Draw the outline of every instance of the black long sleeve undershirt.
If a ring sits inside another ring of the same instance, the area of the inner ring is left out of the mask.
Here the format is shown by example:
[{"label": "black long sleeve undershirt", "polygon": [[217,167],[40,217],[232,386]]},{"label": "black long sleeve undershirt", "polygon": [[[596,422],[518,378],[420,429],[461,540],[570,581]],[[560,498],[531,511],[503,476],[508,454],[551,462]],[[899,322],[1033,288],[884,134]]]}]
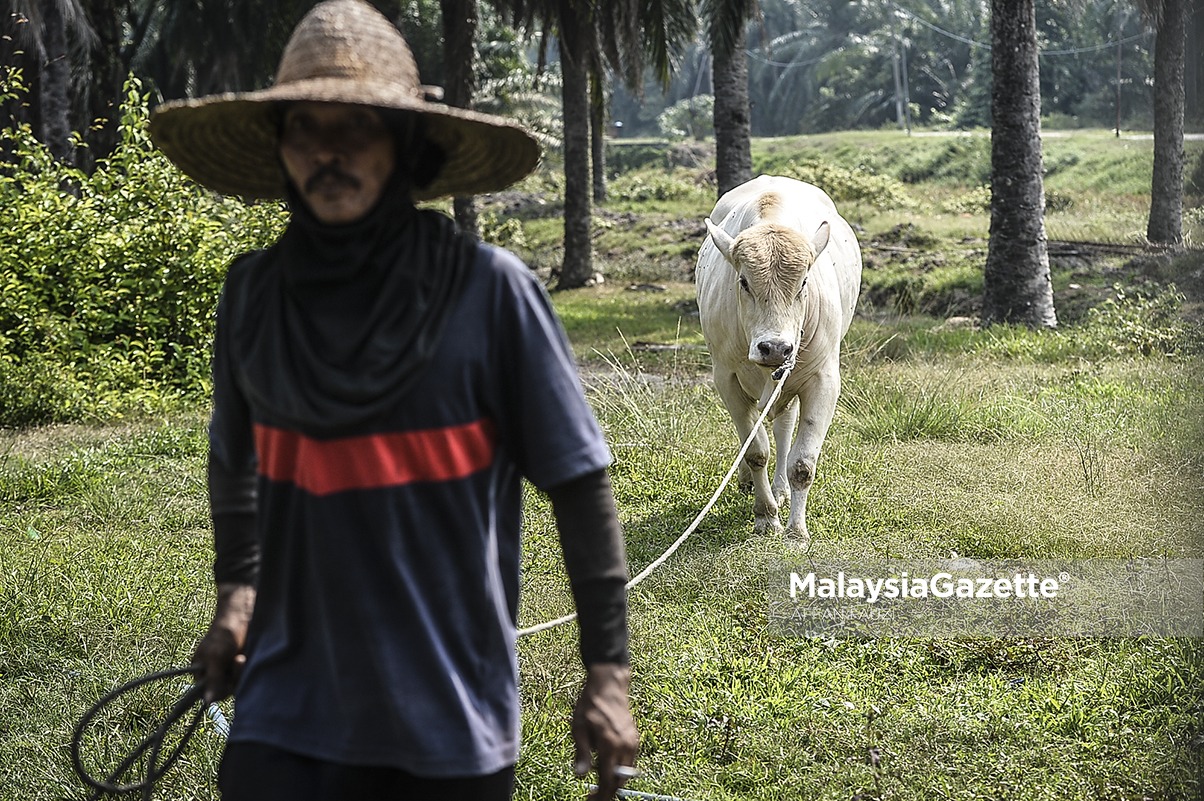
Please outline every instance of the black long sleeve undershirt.
[{"label": "black long sleeve undershirt", "polygon": [[578,615],[581,657],[586,666],[596,663],[629,664],[626,583],[628,579],[624,541],[607,472],[602,469],[548,490],[556,519],[567,572]]},{"label": "black long sleeve undershirt", "polygon": [[210,505],[214,534],[214,576],[217,584],[256,584],[260,558],[258,539],[254,528],[257,504],[257,485],[254,473],[235,473],[230,471],[211,455],[209,459],[208,478]]}]

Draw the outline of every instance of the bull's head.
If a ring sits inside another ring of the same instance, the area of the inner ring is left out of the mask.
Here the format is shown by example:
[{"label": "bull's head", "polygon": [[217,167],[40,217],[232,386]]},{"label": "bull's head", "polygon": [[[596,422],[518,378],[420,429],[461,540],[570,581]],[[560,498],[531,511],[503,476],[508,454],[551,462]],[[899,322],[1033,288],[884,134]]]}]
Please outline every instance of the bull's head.
[{"label": "bull's head", "polygon": [[830,228],[828,222],[822,222],[810,240],[792,228],[773,222],[763,222],[746,229],[734,238],[707,218],[706,223],[710,235],[718,250],[733,267],[736,274],[739,319],[749,341],[748,360],[767,368],[778,368],[795,357],[806,312],[805,292],[809,270],[828,243]]}]

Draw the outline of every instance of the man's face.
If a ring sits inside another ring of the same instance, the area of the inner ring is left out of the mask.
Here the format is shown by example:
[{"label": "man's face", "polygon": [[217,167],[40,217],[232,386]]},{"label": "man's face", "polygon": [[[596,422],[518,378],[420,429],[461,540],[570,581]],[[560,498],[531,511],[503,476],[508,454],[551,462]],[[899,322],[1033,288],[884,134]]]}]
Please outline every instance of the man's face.
[{"label": "man's face", "polygon": [[360,219],[375,206],[395,166],[395,139],[375,110],[366,107],[334,103],[300,102],[290,106],[285,113],[281,137],[281,155],[287,174],[316,218],[326,224],[346,224]]}]

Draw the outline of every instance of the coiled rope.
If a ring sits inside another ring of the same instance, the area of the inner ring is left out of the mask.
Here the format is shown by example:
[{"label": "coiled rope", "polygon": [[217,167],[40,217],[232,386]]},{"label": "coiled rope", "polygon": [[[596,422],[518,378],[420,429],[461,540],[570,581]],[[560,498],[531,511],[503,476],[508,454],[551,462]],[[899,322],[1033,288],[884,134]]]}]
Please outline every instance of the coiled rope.
[{"label": "coiled rope", "polygon": [[[192,667],[183,667],[151,673],[123,684],[103,697],[90,707],[76,725],[71,742],[72,764],[77,774],[84,783],[95,790],[90,800],[95,801],[106,794],[114,795],[141,792],[143,801],[150,801],[154,784],[166,773],[177,760],[197,729],[208,706],[203,699],[204,687],[199,685],[190,686],[174,704],[161,723],[130,752],[103,781],[90,774],[84,765],[81,753],[83,739],[91,723],[103,710],[122,696],[146,685],[195,673]],[[167,733],[191,711],[192,715],[175,746],[161,763],[160,758]],[[146,766],[143,780],[122,785],[121,780],[139,760],[146,753]]]}]

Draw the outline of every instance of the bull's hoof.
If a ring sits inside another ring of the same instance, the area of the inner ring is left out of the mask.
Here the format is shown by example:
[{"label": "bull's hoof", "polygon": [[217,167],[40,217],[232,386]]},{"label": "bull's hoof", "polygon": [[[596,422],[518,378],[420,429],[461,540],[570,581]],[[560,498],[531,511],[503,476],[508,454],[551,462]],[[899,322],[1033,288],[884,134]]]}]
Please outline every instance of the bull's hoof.
[{"label": "bull's hoof", "polygon": [[775,515],[771,517],[767,516],[758,516],[755,518],[754,529],[754,534],[781,534],[784,529],[780,521]]},{"label": "bull's hoof", "polygon": [[811,539],[808,532],[805,528],[789,528],[785,530],[784,541],[789,549],[805,551],[809,549],[811,543]]}]

